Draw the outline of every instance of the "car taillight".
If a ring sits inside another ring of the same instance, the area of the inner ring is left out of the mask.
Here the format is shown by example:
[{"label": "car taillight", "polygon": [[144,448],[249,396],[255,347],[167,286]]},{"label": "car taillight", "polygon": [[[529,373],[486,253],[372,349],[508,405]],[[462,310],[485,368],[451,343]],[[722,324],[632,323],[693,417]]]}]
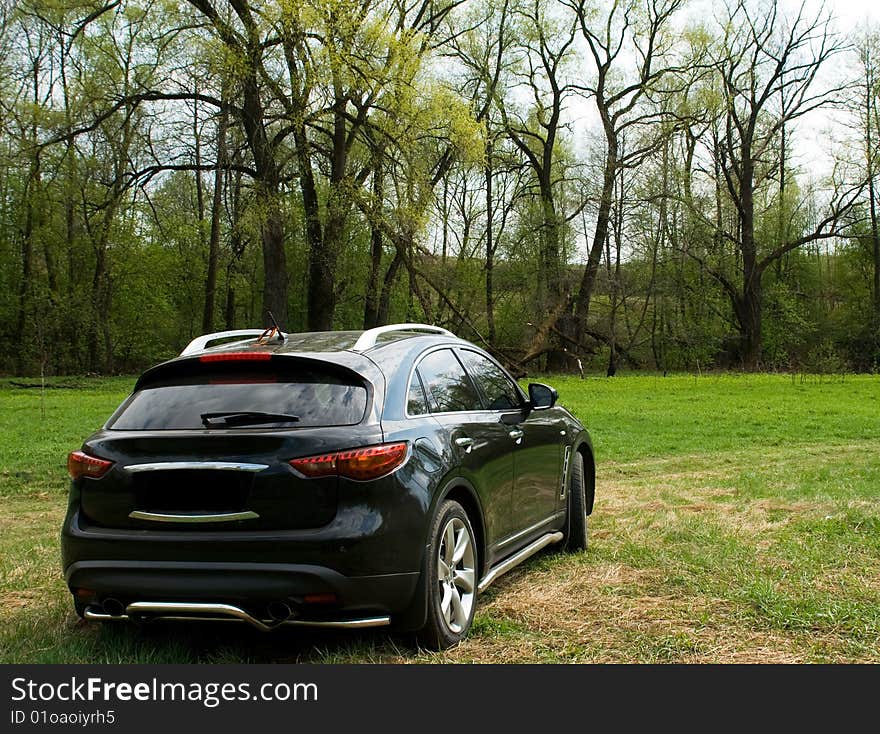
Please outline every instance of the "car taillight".
[{"label": "car taillight", "polygon": [[113,462],[88,455],[81,451],[72,451],[68,456],[67,466],[69,475],[73,479],[77,479],[83,477],[100,478],[108,471],[113,464]]},{"label": "car taillight", "polygon": [[325,454],[316,456],[306,457],[290,460],[289,464],[302,474],[308,477],[312,478],[337,475],[337,454]]},{"label": "car taillight", "polygon": [[387,475],[404,463],[407,456],[407,443],[401,442],[368,447],[299,458],[290,460],[289,464],[306,477],[313,478],[331,476],[340,476],[361,481],[374,479]]}]

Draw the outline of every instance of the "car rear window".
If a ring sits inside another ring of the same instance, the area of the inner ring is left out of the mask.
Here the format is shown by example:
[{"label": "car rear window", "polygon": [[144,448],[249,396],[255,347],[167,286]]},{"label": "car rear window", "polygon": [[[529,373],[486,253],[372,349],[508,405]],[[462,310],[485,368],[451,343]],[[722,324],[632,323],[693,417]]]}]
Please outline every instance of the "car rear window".
[{"label": "car rear window", "polygon": [[[366,387],[354,377],[305,368],[278,370],[271,367],[258,371],[218,365],[211,372],[167,378],[144,386],[132,394],[111,417],[106,427],[111,430],[181,430],[211,428],[225,428],[222,418],[211,418],[206,426],[205,416],[232,413],[266,413],[275,417],[235,425],[235,429],[256,429],[353,425],[361,422],[365,414],[368,396]],[[287,420],[282,416],[296,416]]]}]

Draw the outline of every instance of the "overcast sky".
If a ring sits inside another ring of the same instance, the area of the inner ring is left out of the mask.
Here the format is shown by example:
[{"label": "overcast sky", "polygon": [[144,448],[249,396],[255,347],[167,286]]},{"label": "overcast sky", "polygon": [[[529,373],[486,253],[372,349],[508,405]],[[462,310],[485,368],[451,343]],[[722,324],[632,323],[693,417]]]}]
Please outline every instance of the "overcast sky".
[{"label": "overcast sky", "polygon": [[[827,110],[816,110],[799,122],[794,138],[795,164],[810,177],[822,178],[831,171],[837,141],[846,134],[841,124],[835,125],[833,120],[843,121],[844,113]],[[823,7],[832,16],[837,31],[846,36],[856,36],[872,27],[876,30],[880,21],[880,0],[827,0],[823,3],[818,0],[806,0],[807,17],[814,17]],[[841,73],[850,73],[857,65],[849,52],[846,57],[831,63],[825,71],[825,82],[839,82]],[[782,0],[781,5],[791,13],[796,13],[801,0]]]},{"label": "overcast sky", "polygon": [[[850,31],[871,22],[876,23],[880,15],[878,8],[880,4],[877,0],[827,0],[826,7],[838,21],[840,31]],[[811,3],[818,7],[820,3]]]}]

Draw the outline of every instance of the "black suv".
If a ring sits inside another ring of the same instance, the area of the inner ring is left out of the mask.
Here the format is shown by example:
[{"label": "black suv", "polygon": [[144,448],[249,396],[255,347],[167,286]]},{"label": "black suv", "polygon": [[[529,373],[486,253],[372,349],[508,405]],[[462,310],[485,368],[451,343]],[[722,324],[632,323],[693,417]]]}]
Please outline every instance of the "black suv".
[{"label": "black suv", "polygon": [[594,463],[590,438],[581,423],[556,403],[555,389],[531,383],[528,396],[489,354],[439,327],[401,323],[362,332],[285,333],[243,329],[198,337],[176,358],[147,370],[105,426],[68,457],[71,491],[62,534],[63,568],[78,614],[90,620],[212,619],[244,621],[264,631],[282,624],[328,627],[365,627],[392,624],[419,632],[421,643],[438,649],[456,643],[468,632],[478,594],[502,574],[547,545],[561,542],[573,549],[585,548],[594,492]]}]

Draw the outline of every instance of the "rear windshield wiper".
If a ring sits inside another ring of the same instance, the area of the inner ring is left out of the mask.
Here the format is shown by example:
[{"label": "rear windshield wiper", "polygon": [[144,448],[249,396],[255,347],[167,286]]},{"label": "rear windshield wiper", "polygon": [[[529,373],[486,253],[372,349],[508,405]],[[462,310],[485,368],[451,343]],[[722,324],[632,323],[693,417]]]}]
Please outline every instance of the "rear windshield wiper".
[{"label": "rear windshield wiper", "polygon": [[289,414],[252,411],[227,411],[223,412],[204,413],[199,416],[206,427],[219,426],[237,426],[255,424],[296,422],[300,420],[299,416]]}]

